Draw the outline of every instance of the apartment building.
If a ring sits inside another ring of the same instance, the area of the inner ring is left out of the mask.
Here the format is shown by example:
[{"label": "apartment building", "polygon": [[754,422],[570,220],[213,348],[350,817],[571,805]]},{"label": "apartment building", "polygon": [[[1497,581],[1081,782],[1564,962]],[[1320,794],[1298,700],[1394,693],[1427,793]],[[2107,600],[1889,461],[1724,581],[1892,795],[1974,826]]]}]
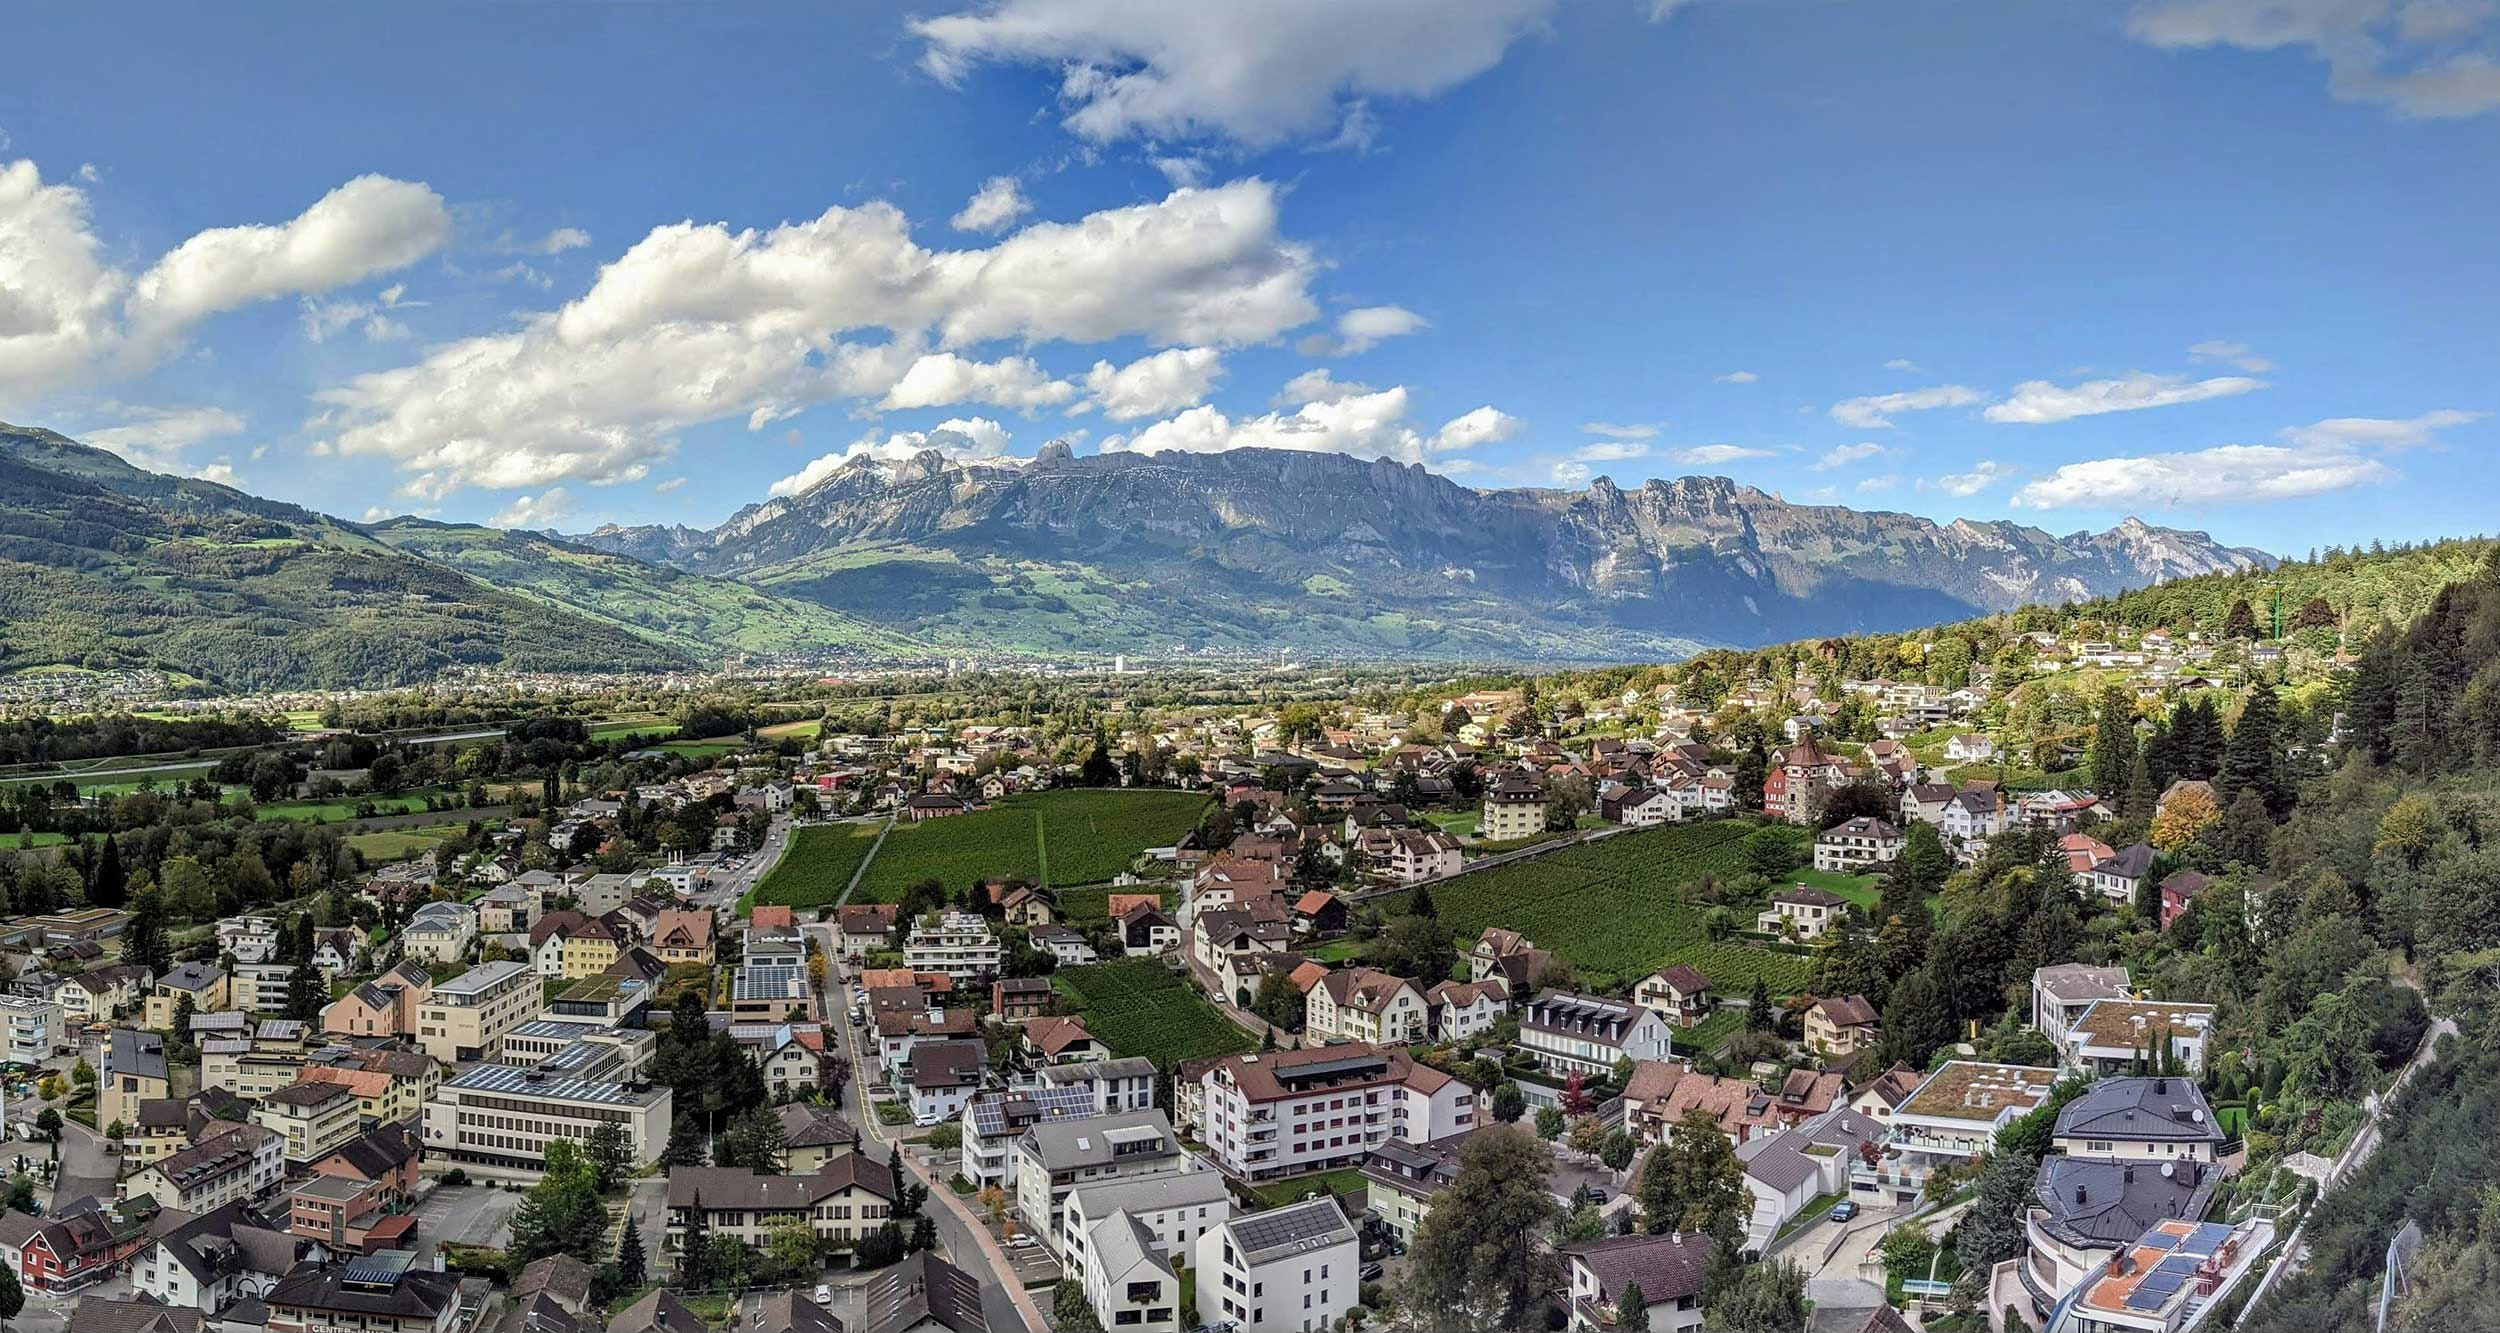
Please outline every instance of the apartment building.
[{"label": "apartment building", "polygon": [[907,936],[904,949],[906,966],[917,972],[942,972],[961,984],[997,972],[1002,952],[998,937],[986,919],[975,914],[951,910],[916,921]]},{"label": "apartment building", "polygon": [[1598,1078],[1610,1076],[1619,1061],[1626,1058],[1636,1061],[1667,1061],[1672,1049],[1671,1029],[1655,1010],[1628,1001],[1560,991],[1547,991],[1534,998],[1522,1012],[1518,1048],[1536,1057],[1544,1068],[1559,1074],[1577,1073]]},{"label": "apartment building", "polygon": [[2057,1078],[2056,1070],[1955,1059],[1936,1070],[1892,1113],[1887,1146],[1897,1151],[1897,1158],[1888,1157],[1874,1184],[1903,1201],[1916,1199],[1936,1166],[1965,1163],[1991,1150],[1998,1130],[2044,1103]]},{"label": "apartment building", "polygon": [[1190,1263],[1196,1237],[1234,1214],[1228,1185],[1222,1172],[1208,1170],[1173,1172],[1082,1186],[1071,1192],[1064,1206],[1061,1229],[1047,1240],[1070,1269],[1083,1267],[1091,1232],[1115,1215],[1125,1215],[1143,1228],[1150,1251],[1181,1267]]},{"label": "apartment building", "polygon": [[1505,778],[1485,790],[1478,832],[1480,839],[1496,842],[1510,841],[1538,836],[1546,831],[1547,799],[1543,790],[1532,781],[1522,778]]},{"label": "apartment building", "polygon": [[543,1005],[540,978],[525,963],[503,960],[479,965],[457,977],[433,986],[418,1004],[418,1043],[428,1055],[446,1064],[498,1059],[504,1035],[537,1015]]},{"label": "apartment building", "polygon": [[362,1256],[339,1266],[301,1269],[280,1281],[267,1297],[269,1333],[333,1333],[337,1330],[356,1330],[360,1333],[449,1333],[458,1326],[461,1309],[459,1273],[416,1267],[414,1252],[400,1250]]},{"label": "apartment building", "polygon": [[1430,1029],[1431,1007],[1413,982],[1374,968],[1354,968],[1324,972],[1306,991],[1305,1033],[1319,1041],[1382,1044],[1409,1044],[1424,1040]]},{"label": "apartment building", "polygon": [[357,1098],[347,1087],[333,1082],[294,1083],[268,1093],[253,1112],[254,1122],[284,1137],[286,1158],[290,1163],[303,1164],[325,1155],[354,1138],[360,1127]]},{"label": "apartment building", "polygon": [[617,1083],[595,1078],[570,1078],[504,1065],[478,1065],[443,1081],[424,1110],[424,1150],[429,1157],[536,1172],[543,1167],[547,1142],[560,1138],[585,1142],[601,1123],[617,1123],[624,1128],[634,1162],[652,1161],[666,1144],[673,1104],[669,1088]]},{"label": "apartment building", "polygon": [[2192,1079],[2166,1076],[2107,1078],[2095,1083],[2059,1110],[2053,1138],[2055,1150],[2080,1157],[2161,1163],[2213,1163],[2224,1138],[2200,1089]]},{"label": "apartment building", "polygon": [[417,1033],[421,1008],[434,987],[430,973],[413,963],[402,962],[373,980],[356,987],[323,1010],[323,1030],[331,1035],[346,1037],[413,1037]]},{"label": "apartment building", "polygon": [[1107,1327],[1135,1330],[1139,1333],[1178,1333],[1181,1284],[1170,1258],[1156,1249],[1153,1234],[1145,1222],[1124,1212],[1113,1212],[1076,1239],[1063,1258],[1063,1270],[1080,1286],[1095,1317]]},{"label": "apartment building", "polygon": [[123,1184],[124,1197],[151,1196],[163,1207],[197,1215],[229,1204],[255,1202],[282,1185],[287,1167],[285,1136],[262,1125],[214,1121],[202,1129],[199,1141],[135,1170]]},{"label": "apartment building", "polygon": [[171,1085],[161,1034],[118,1028],[112,1030],[106,1043],[99,1075],[97,1112],[99,1125],[135,1127],[140,1123],[140,1105],[145,1101],[169,1098]]},{"label": "apartment building", "polygon": [[983,1094],[967,1104],[959,1117],[963,1133],[959,1170],[977,1190],[992,1187],[1015,1188],[1013,1150],[1032,1126],[1047,1121],[1085,1120],[1108,1114],[1091,1087],[1049,1086]]},{"label": "apartment building", "polygon": [[0,1058],[9,1062],[33,1065],[40,1064],[65,1048],[65,1024],[61,1006],[52,1000],[20,995],[0,995],[0,1038],[5,1038],[5,1045],[0,1047]]},{"label": "apartment building", "polygon": [[1234,1174],[1255,1180],[1359,1164],[1373,1148],[1394,1137],[1426,1142],[1475,1126],[1478,1100],[1469,1084],[1414,1061],[1404,1049],[1356,1045],[1230,1056],[1212,1063],[1199,1078],[1201,1137],[1218,1163]]},{"label": "apartment building", "polygon": [[230,978],[224,970],[211,964],[191,962],[178,965],[157,979],[149,994],[146,1006],[146,1022],[152,1030],[169,1031],[175,1028],[185,1000],[189,1000],[191,1012],[201,1014],[223,1011],[231,1006]]},{"label": "apartment building", "polygon": [[1056,1235],[1062,1224],[1062,1211],[1069,1193],[1079,1186],[1182,1170],[1187,1159],[1176,1133],[1162,1111],[1153,1110],[1071,1121],[1048,1121],[1030,1125],[1012,1154],[1017,1212],[1027,1229],[1045,1237]]},{"label": "apartment building", "polygon": [[2217,1007],[2207,1004],[2112,998],[2095,1001],[2055,1039],[2067,1068],[2098,1078],[2117,1074],[2143,1061],[2156,1065],[2166,1055],[2183,1072],[2193,1076],[2202,1071]]},{"label": "apartment building", "polygon": [[1196,1302],[1202,1320],[1231,1322],[1239,1333],[1324,1333],[1356,1305],[1360,1263],[1358,1235],[1331,1194],[1321,1198],[1234,1218],[1202,1234],[1196,1244]]}]

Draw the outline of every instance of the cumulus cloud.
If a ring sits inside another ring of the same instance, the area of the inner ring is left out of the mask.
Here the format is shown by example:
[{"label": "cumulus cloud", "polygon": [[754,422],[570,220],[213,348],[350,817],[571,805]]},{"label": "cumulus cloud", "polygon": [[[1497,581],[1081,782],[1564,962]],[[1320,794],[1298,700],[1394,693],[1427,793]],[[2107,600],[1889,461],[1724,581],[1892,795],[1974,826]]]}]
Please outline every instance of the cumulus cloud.
[{"label": "cumulus cloud", "polygon": [[1725,384],[1746,385],[1756,383],[1760,378],[1757,373],[1749,370],[1736,370],[1716,376],[1716,381]]},{"label": "cumulus cloud", "polygon": [[[1097,361],[1084,380],[1091,397],[1085,406],[1098,408],[1115,421],[1168,414],[1202,401],[1223,373],[1221,355],[1215,348],[1170,348],[1116,368],[1110,361]],[[1325,369],[1315,372],[1325,381]]]},{"label": "cumulus cloud", "polygon": [[203,442],[242,433],[248,423],[241,415],[220,407],[126,407],[106,403],[105,408],[121,418],[116,424],[81,432],[78,437],[83,443],[112,451],[134,465],[154,471],[231,482],[233,470],[221,463],[195,464],[185,456],[187,450]]},{"label": "cumulus cloud", "polygon": [[1347,397],[1374,393],[1371,386],[1359,382],[1335,380],[1329,367],[1318,367],[1302,373],[1289,380],[1275,400],[1276,405],[1334,402]]},{"label": "cumulus cloud", "polygon": [[1830,419],[1842,425],[1860,429],[1890,428],[1894,414],[1943,408],[1972,406],[1986,401],[1986,395],[1975,389],[1959,385],[1945,385],[1931,388],[1852,398],[1834,404],[1829,410]]},{"label": "cumulus cloud", "polygon": [[882,398],[878,406],[887,409],[923,408],[977,402],[1024,411],[1065,403],[1076,395],[1075,385],[1050,377],[1031,357],[1009,357],[993,362],[980,362],[948,351],[919,357]]},{"label": "cumulus cloud", "polygon": [[2405,118],[2462,118],[2500,109],[2500,64],[2490,52],[2500,41],[2500,9],[2464,0],[2155,0],[2134,10],[2128,29],[2137,40],[2170,50],[2226,46],[2249,51],[2298,50],[2327,65],[2329,94],[2341,101],[2385,106]]},{"label": "cumulus cloud", "polygon": [[2240,376],[2218,377],[2192,381],[2185,376],[2135,373],[2121,377],[2087,381],[2068,388],[2043,379],[2020,383],[2005,401],[1990,406],[1983,415],[1990,422],[2020,424],[2051,424],[2089,416],[2183,404],[2242,394],[2266,387],[2266,381]]},{"label": "cumulus cloud", "polygon": [[997,421],[978,417],[947,420],[926,431],[869,432],[842,450],[821,455],[796,472],[773,483],[768,493],[776,497],[795,497],[823,483],[857,460],[889,465],[911,461],[921,453],[933,451],[954,462],[1020,464],[1028,460],[1005,454],[1012,435]]},{"label": "cumulus cloud", "polygon": [[2410,418],[2332,418],[2280,431],[2277,443],[2224,445],[2195,451],[2098,459],[2068,464],[2018,490],[2012,503],[2029,508],[2166,508],[2215,504],[2256,503],[2311,497],[2387,480],[2396,475],[2381,455],[2431,444],[2439,431],[2476,421],[2481,413],[2446,408]]},{"label": "cumulus cloud", "polygon": [[1605,421],[1589,421],[1581,424],[1581,431],[1588,434],[1619,440],[1648,440],[1657,436],[1661,429],[1658,425],[1643,423],[1620,423]]},{"label": "cumulus cloud", "polygon": [[214,314],[289,295],[318,294],[415,261],[439,247],[449,234],[449,216],[440,197],[423,185],[370,176],[351,180],[287,223],[218,228],[191,236],[138,277],[103,260],[104,247],[92,229],[86,192],[71,184],[46,184],[34,162],[22,160],[0,166],[0,405],[101,373],[142,371],[177,348],[190,328]]},{"label": "cumulus cloud", "polygon": [[[518,330],[443,344],[412,365],[365,375],[323,393],[342,454],[389,457],[430,487],[524,488],[612,476],[672,454],[678,430],[741,415],[756,429],[827,399],[883,396],[903,381],[929,349],[957,352],[992,340],[1098,342],[1131,335],[1157,343],[1218,347],[1268,341],[1316,316],[1309,288],[1319,266],[1306,247],[1280,236],[1276,189],[1250,179],[1093,214],[1073,223],[1034,223],[986,248],[934,252],[913,242],[907,218],[889,203],[830,208],[818,217],[761,231],[687,222],[657,228],[603,268],[591,290],[559,309],[530,317]],[[884,342],[849,342],[844,334],[880,330]]]},{"label": "cumulus cloud", "polygon": [[1302,340],[1296,348],[1305,355],[1319,356],[1360,354],[1385,339],[1407,335],[1429,327],[1429,322],[1413,312],[1397,306],[1376,306],[1351,309],[1338,316],[1333,334],[1317,334]]},{"label": "cumulus cloud", "polygon": [[2263,374],[2276,368],[2272,360],[2257,354],[2244,342],[2225,340],[2209,340],[2192,345],[2188,350],[2189,358],[2192,363],[2223,363],[2253,374]]},{"label": "cumulus cloud", "polygon": [[1990,460],[1982,460],[1965,472],[1945,475],[1936,479],[1934,486],[1949,496],[1967,498],[2011,478],[2014,470],[2009,466]]},{"label": "cumulus cloud", "polygon": [[1067,128],[1088,141],[1226,139],[1257,148],[1297,139],[1361,148],[1374,136],[1372,101],[1426,98],[1446,91],[1496,65],[1513,42],[1544,24],[1556,0],[1483,0],[1458,6],[1439,0],[1292,0],[1260,5],[1172,4],[1159,0],[1000,0],[984,7],[910,22],[907,30],[924,45],[921,67],[952,87],[985,62],[1037,66],[1056,75]]},{"label": "cumulus cloud", "polygon": [[1888,452],[1885,446],[1871,442],[1859,442],[1835,447],[1824,454],[1811,468],[1817,471],[1830,471],[1883,455]]},{"label": "cumulus cloud", "polygon": [[1645,457],[1650,451],[1650,445],[1636,440],[1610,440],[1582,445],[1572,451],[1571,458],[1576,461],[1595,462],[1623,461]]},{"label": "cumulus cloud", "polygon": [[1709,444],[1674,451],[1668,456],[1679,465],[1701,467],[1720,466],[1731,462],[1772,457],[1772,450],[1724,444]]},{"label": "cumulus cloud", "polygon": [[1403,385],[1380,390],[1342,393],[1326,401],[1308,401],[1292,412],[1273,412],[1237,419],[1210,405],[1191,408],[1126,437],[1112,436],[1103,442],[1105,452],[1213,452],[1250,447],[1346,453],[1353,456],[1419,462],[1513,437],[1523,423],[1488,406],[1474,409],[1427,433],[1410,424],[1411,396]]},{"label": "cumulus cloud", "polygon": [[1023,195],[1015,177],[1000,175],[987,179],[963,209],[950,219],[950,225],[957,230],[992,234],[1005,229],[1033,207]]},{"label": "cumulus cloud", "polygon": [[572,499],[563,487],[551,487],[535,497],[524,495],[515,498],[509,506],[489,519],[488,526],[507,529],[544,529],[572,513]]},{"label": "cumulus cloud", "polygon": [[1592,474],[1592,469],[1583,463],[1564,461],[1553,464],[1551,472],[1555,481],[1566,486],[1577,486],[1586,481]]}]

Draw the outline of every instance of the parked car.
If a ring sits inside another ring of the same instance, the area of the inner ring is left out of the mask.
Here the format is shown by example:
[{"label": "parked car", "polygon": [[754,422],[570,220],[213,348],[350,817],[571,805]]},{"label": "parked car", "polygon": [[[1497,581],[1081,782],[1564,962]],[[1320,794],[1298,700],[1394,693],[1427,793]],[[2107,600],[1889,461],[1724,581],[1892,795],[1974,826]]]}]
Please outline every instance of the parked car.
[{"label": "parked car", "polygon": [[1831,1208],[1828,1215],[1833,1222],[1848,1222],[1856,1216],[1860,1208],[1856,1202],[1844,1200]]},{"label": "parked car", "polygon": [[829,1307],[833,1302],[833,1292],[829,1284],[819,1284],[814,1290],[814,1301],[820,1306]]},{"label": "parked car", "polygon": [[1360,1280],[1366,1282],[1372,1282],[1380,1280],[1385,1270],[1382,1264],[1376,1262],[1363,1265],[1359,1273]]}]

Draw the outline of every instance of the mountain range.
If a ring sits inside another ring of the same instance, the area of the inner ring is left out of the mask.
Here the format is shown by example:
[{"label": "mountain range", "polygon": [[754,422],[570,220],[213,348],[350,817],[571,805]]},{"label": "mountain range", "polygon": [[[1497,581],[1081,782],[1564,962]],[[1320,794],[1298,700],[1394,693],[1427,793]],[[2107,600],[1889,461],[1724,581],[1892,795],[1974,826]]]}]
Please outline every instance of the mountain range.
[{"label": "mountain range", "polygon": [[226,690],[369,687],[425,681],[462,665],[546,671],[689,670],[741,657],[916,661],[953,653],[1083,656],[1181,651],[1571,661],[1653,659],[1699,648],[1940,622],[2036,600],[2082,599],[2186,575],[2265,566],[2267,555],[2131,520],[2097,535],[1796,504],[1722,478],[1687,477],[1626,490],[1601,477],[1584,490],[1468,488],[1414,465],[1294,451],[1079,456],[1056,444],[1029,465],[954,462],[931,451],[896,463],[859,459],[803,493],[747,507],[718,527],[611,527],[573,537],[404,518],[357,524],[204,480],[156,474],[47,430],[0,426],[0,670],[149,668]]},{"label": "mountain range", "polygon": [[1914,515],[1801,505],[1718,476],[1654,480],[1628,491],[1601,476],[1583,490],[1469,488],[1417,465],[1328,453],[1249,449],[1214,454],[1078,455],[1055,444],[1028,465],[952,462],[932,451],[895,463],[861,456],[801,494],[747,507],[717,528],[607,527],[577,538],[590,547],[759,586],[856,615],[933,643],[981,643],[1038,652],[1291,649],[1356,654],[1601,659],[1669,656],[1695,648],[1924,625],[2039,601],[2082,600],[2177,577],[2268,565],[2269,555],[2131,519],[2105,532],[2059,535],[2007,521],[1937,523]]}]

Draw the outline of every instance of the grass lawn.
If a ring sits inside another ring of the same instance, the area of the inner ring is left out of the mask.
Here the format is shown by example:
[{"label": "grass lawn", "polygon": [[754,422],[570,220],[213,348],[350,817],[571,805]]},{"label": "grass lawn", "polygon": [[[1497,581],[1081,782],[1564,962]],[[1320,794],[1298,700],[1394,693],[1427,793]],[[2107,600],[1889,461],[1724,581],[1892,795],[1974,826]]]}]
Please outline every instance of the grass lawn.
[{"label": "grass lawn", "polygon": [[656,748],[683,756],[691,760],[704,760],[715,759],[744,748],[743,739],[732,737],[707,740],[674,740],[661,743]]},{"label": "grass lawn", "polygon": [[15,846],[22,848],[36,848],[60,845],[69,840],[67,835],[57,832],[30,832],[22,831],[14,836],[13,842]]},{"label": "grass lawn", "polygon": [[423,853],[442,841],[461,832],[462,826],[445,825],[401,830],[394,830],[350,835],[343,840],[345,844],[361,853],[368,863],[394,861]]},{"label": "grass lawn", "polygon": [[[334,798],[326,800],[296,800],[272,802],[255,807],[259,818],[307,821],[336,822],[359,818],[357,811],[361,799]],[[460,797],[459,790],[449,786],[434,786],[411,790],[391,796],[369,798],[375,816],[426,812],[428,795]]]},{"label": "grass lawn", "polygon": [[1836,1192],[1819,1195],[1810,1201],[1775,1235],[1775,1241],[1824,1220],[1832,1208],[1850,1197],[1845,1193]]},{"label": "grass lawn", "polygon": [[1358,953],[1360,946],[1352,940],[1338,940],[1306,952],[1306,956],[1315,960],[1332,964],[1349,961]]},{"label": "grass lawn", "polygon": [[1358,1168],[1342,1168],[1337,1170],[1261,1183],[1253,1187],[1253,1191],[1272,1208],[1297,1201],[1307,1192],[1324,1189],[1336,1194],[1360,1194],[1367,1184]]},{"label": "grass lawn", "polygon": [[1465,811],[1425,812],[1425,819],[1443,831],[1461,837],[1471,837],[1476,834],[1481,815],[1479,810],[1463,810]]},{"label": "grass lawn", "polygon": [[785,738],[796,738],[806,740],[814,740],[821,734],[823,723],[822,718],[811,718],[759,728],[757,735],[764,740],[777,740]]},{"label": "grass lawn", "polygon": [[1786,876],[1793,884],[1824,889],[1842,896],[1863,909],[1871,910],[1878,904],[1882,877],[1877,875],[1848,875],[1811,869],[1803,869]]},{"label": "grass lawn", "polygon": [[588,737],[595,740],[648,736],[657,737],[672,734],[677,728],[675,723],[667,719],[654,716],[605,720],[593,724],[586,729]]}]

